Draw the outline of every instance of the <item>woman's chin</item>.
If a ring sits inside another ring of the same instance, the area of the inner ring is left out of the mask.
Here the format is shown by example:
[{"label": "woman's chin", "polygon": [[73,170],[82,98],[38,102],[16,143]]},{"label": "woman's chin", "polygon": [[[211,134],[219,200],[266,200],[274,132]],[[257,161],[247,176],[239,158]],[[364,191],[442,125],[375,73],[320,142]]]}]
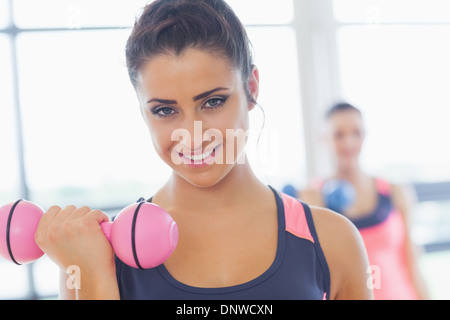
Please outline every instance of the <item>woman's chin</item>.
[{"label": "woman's chin", "polygon": [[191,167],[180,169],[182,168],[172,168],[175,175],[179,178],[183,179],[188,183],[198,188],[210,188],[215,186],[218,184],[226,177],[233,167],[228,165],[221,165],[215,164],[206,168],[196,169]]}]

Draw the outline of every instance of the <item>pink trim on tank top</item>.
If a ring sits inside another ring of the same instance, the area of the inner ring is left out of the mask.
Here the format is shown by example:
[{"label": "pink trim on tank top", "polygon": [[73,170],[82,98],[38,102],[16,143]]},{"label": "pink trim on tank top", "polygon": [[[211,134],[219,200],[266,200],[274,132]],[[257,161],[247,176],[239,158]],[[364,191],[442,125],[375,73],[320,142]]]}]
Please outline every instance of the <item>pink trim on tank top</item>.
[{"label": "pink trim on tank top", "polygon": [[310,241],[314,244],[314,240],[309,229],[305,214],[304,209],[299,200],[285,194],[281,194],[283,199],[285,215],[286,227],[286,231],[296,236]]}]

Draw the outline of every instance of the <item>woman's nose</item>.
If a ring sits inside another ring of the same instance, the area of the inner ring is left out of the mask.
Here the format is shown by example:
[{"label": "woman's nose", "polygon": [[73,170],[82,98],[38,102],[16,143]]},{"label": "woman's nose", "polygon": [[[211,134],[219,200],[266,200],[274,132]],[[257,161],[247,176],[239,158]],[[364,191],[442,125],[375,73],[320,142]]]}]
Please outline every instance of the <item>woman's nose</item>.
[{"label": "woman's nose", "polygon": [[180,127],[175,135],[176,140],[180,142],[185,148],[187,148],[193,152],[197,151],[202,149],[203,143],[203,136],[204,126],[202,120],[198,120],[191,118],[184,120]]}]

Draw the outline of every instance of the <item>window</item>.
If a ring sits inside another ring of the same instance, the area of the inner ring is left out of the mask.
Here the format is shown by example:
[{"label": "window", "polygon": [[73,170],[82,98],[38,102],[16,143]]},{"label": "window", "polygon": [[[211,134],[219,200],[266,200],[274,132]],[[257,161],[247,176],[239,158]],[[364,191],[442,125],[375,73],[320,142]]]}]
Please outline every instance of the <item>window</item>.
[{"label": "window", "polygon": [[34,29],[47,28],[79,29],[84,28],[109,27],[130,27],[134,22],[134,17],[139,13],[139,9],[143,7],[149,1],[141,0],[117,1],[99,0],[94,1],[84,0],[42,0],[38,1],[30,0],[14,0],[14,21],[17,26],[21,28],[30,28]]},{"label": "window", "polygon": [[[111,214],[142,196],[151,196],[166,180],[171,171],[154,153],[149,135],[141,117],[137,101],[125,67],[124,46],[135,17],[147,1],[141,0],[126,1],[48,0],[0,0],[0,71],[0,88],[7,94],[0,95],[0,117],[0,147],[11,155],[0,169],[0,198],[5,204],[23,196],[45,208],[54,205],[86,205],[104,210]],[[246,25],[254,48],[256,63],[260,70],[261,90],[259,101],[265,114],[257,108],[251,114],[252,127],[248,149],[249,157],[258,175],[268,183],[276,186],[293,177],[304,175],[303,146],[295,31],[292,25],[293,17],[292,0],[277,0],[276,11],[272,0],[241,1],[228,1]],[[55,297],[58,289],[59,274],[56,267],[44,256],[32,265],[19,267],[0,260],[0,298],[32,298]],[[13,77],[17,77],[17,97],[14,96]],[[22,160],[25,168],[21,178],[19,165]],[[18,145],[17,136],[22,140],[23,155]],[[15,53],[13,64],[10,55],[13,47]]]},{"label": "window", "polygon": [[294,18],[293,9],[293,4],[292,0],[278,0],[275,7],[273,0],[248,0],[244,1],[240,0],[229,0],[227,1],[234,10],[244,24],[252,26],[260,26],[258,27],[276,25],[287,25],[291,24]]},{"label": "window", "polygon": [[4,28],[7,26],[9,19],[8,15],[8,11],[7,0],[0,0],[0,29]]},{"label": "window", "polygon": [[0,86],[2,89],[2,93],[0,96],[0,150],[2,150],[2,164],[0,167],[0,181],[3,181],[0,185],[0,201],[9,203],[8,199],[15,198],[19,195],[19,186],[17,150],[16,118],[14,110],[12,82],[11,75],[11,63],[9,38],[0,33],[0,71]]},{"label": "window", "polygon": [[[399,182],[441,184],[445,186],[450,179],[450,152],[446,146],[450,131],[448,124],[450,99],[448,87],[450,80],[450,46],[446,40],[450,38],[450,2],[445,0],[333,0],[335,20],[340,80],[342,96],[362,109],[368,131],[368,137],[363,154],[363,164],[367,170]],[[450,191],[445,199],[428,199],[417,204],[413,213],[412,228],[414,241],[425,245],[429,252],[423,260],[424,273],[429,281],[432,297],[448,298],[444,289],[449,282],[445,272],[438,273],[439,266],[448,266],[449,261],[450,225],[449,205]]]},{"label": "window", "polygon": [[[335,15],[338,21],[337,39],[339,52],[341,81],[344,97],[352,101],[363,109],[368,127],[369,137],[364,156],[364,164],[372,170],[383,171],[403,181],[428,181],[432,182],[450,179],[450,152],[443,146],[444,138],[450,135],[447,119],[450,115],[447,107],[450,102],[450,94],[447,87],[450,80],[450,63],[448,59],[450,47],[444,39],[448,39],[450,35],[450,19],[447,14],[450,9],[450,2],[441,0],[425,1],[418,0],[412,1],[397,0],[393,1],[368,1],[334,0]],[[383,130],[376,129],[382,124]]]},{"label": "window", "polygon": [[[383,26],[376,30],[367,30],[366,26],[343,27],[339,32],[338,41],[340,50],[342,82],[345,95],[363,109],[368,127],[369,138],[365,152],[365,162],[367,166],[376,170],[382,169],[401,178],[411,181],[440,181],[440,179],[450,179],[450,151],[443,146],[444,137],[450,136],[450,129],[447,123],[450,113],[447,107],[450,102],[450,94],[447,87],[450,80],[450,64],[448,60],[450,46],[443,39],[450,37],[450,25],[448,26]],[[384,130],[378,130],[381,123]],[[403,152],[397,152],[400,147]]]},{"label": "window", "polygon": [[[305,176],[304,143],[300,102],[298,71],[296,53],[295,31],[290,27],[284,26],[276,27],[255,27],[249,28],[249,34],[255,48],[255,62],[260,72],[260,97],[258,101],[264,110],[265,118],[261,120],[261,112],[257,109],[252,111],[251,115],[253,120],[252,139],[248,145],[250,161],[253,161],[255,170],[263,180],[278,187],[285,182],[298,182],[300,178]],[[264,120],[264,130],[260,131]],[[261,139],[257,141],[260,133]]]},{"label": "window", "polygon": [[[0,148],[2,157],[0,169],[0,201],[1,205],[8,203],[19,197],[20,192],[19,187],[17,147],[16,120],[14,109],[12,81],[11,76],[11,68],[10,43],[9,38],[5,35],[0,33],[0,71],[0,86],[1,90],[0,99]],[[18,298],[26,295],[28,282],[27,272],[27,268],[19,268],[6,262],[0,258],[0,299],[5,298]],[[4,21],[0,16],[0,25]],[[0,1],[0,6],[4,4]],[[2,13],[6,11],[0,9]]]},{"label": "window", "polygon": [[246,1],[236,0],[229,0],[228,3],[232,6],[247,28],[250,40],[254,48],[255,63],[260,73],[260,95],[258,101],[265,114],[256,108],[251,114],[251,130],[250,139],[247,147],[249,160],[252,164],[255,171],[263,181],[272,185],[282,187],[284,183],[296,183],[305,176],[306,168],[304,156],[305,150],[302,124],[301,101],[300,101],[296,38],[293,23],[294,18],[293,1],[289,0],[276,1],[276,11],[272,0],[250,0]]},{"label": "window", "polygon": [[450,18],[448,14],[450,7],[450,3],[445,0],[431,0],[427,1],[421,0],[333,0],[335,17],[338,22],[346,24],[366,24],[370,26],[381,24],[400,24],[441,23],[450,23]]},{"label": "window", "polygon": [[[445,139],[450,133],[449,119],[450,48],[446,40],[450,35],[449,0],[227,0],[245,24],[254,48],[255,62],[260,72],[260,107],[250,113],[251,129],[247,151],[255,172],[263,181],[280,189],[288,182],[299,188],[308,180],[326,170],[326,159],[316,138],[324,109],[338,98],[347,99],[362,109],[368,130],[368,136],[363,155],[363,165],[368,171],[400,182],[430,183],[450,181],[450,156]],[[0,204],[26,197],[47,209],[50,205],[87,205],[101,209],[112,215],[126,205],[142,196],[151,196],[166,180],[171,171],[156,155],[141,117],[136,98],[126,72],[123,49],[132,24],[147,0],[114,1],[100,0],[0,0],[0,149],[4,155],[0,169]],[[422,263],[434,297],[448,299],[448,279],[442,277],[449,263],[450,223],[448,212],[450,198],[432,199],[420,201],[413,214],[413,239],[427,247],[428,252]],[[44,256],[32,265],[19,267],[0,260],[0,298],[38,298],[55,297],[58,289],[58,269]]]},{"label": "window", "polygon": [[128,31],[120,30],[101,30],[85,32],[45,32],[23,33],[17,38],[21,101],[23,113],[24,146],[27,153],[26,162],[28,182],[31,196],[45,207],[55,204],[61,205],[87,203],[94,207],[116,207],[137,200],[144,192],[149,180],[156,187],[164,178],[164,171],[156,174],[146,166],[146,162],[157,163],[145,126],[135,125],[143,123],[133,89],[129,83],[122,54]]}]

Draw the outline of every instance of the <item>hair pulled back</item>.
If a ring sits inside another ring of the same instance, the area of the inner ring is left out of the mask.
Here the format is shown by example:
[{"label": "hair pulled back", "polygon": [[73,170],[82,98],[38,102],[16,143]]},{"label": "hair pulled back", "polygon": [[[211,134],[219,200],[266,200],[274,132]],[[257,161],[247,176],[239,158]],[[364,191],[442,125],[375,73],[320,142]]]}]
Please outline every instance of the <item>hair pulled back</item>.
[{"label": "hair pulled back", "polygon": [[126,60],[129,76],[132,83],[136,88],[139,73],[145,63],[155,56],[161,54],[174,54],[179,55],[189,48],[207,50],[228,59],[232,66],[241,71],[247,94],[249,94],[247,81],[253,71],[253,64],[249,41],[245,28],[228,4],[223,0],[155,0],[146,6],[136,21],[126,45]]}]

